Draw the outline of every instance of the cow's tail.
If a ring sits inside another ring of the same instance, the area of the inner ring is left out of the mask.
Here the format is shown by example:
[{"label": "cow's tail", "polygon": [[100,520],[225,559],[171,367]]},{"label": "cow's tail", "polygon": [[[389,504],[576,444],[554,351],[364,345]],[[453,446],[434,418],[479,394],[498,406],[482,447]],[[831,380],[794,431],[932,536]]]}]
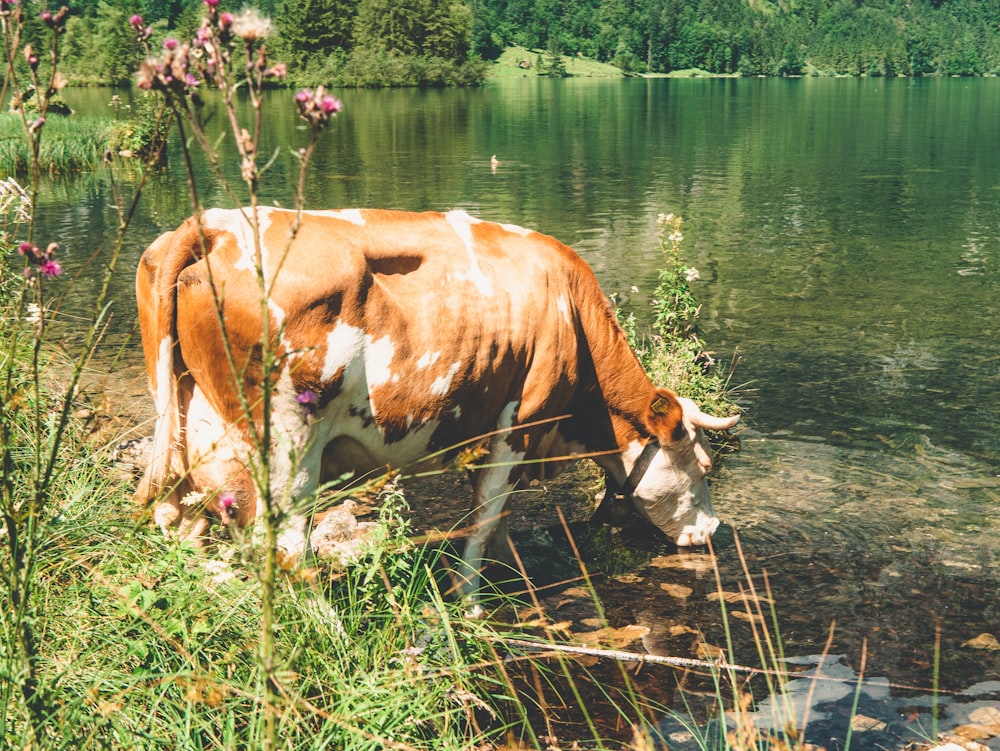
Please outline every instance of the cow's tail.
[{"label": "cow's tail", "polygon": [[150,461],[136,491],[136,501],[146,506],[155,501],[159,501],[154,512],[155,520],[163,529],[178,523],[182,514],[181,500],[186,492],[186,459],[181,448],[181,415],[178,382],[185,370],[178,344],[176,321],[177,280],[184,268],[196,261],[208,251],[208,243],[195,220],[190,218],[176,230],[162,234],[145,251],[139,263],[136,278],[136,295],[140,328],[149,383],[156,409],[156,420]]}]

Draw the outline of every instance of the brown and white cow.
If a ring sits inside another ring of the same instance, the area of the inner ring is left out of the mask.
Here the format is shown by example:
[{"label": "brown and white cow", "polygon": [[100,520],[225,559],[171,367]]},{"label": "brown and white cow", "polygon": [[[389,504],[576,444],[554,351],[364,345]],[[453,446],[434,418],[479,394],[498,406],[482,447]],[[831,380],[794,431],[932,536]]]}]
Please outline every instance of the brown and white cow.
[{"label": "brown and white cow", "polygon": [[[261,331],[265,296],[272,343],[281,365],[270,390],[270,486],[275,497],[285,499],[292,512],[278,542],[293,557],[305,551],[307,519],[297,510],[322,481],[387,465],[400,468],[428,461],[442,464],[455,456],[447,450],[482,435],[486,452],[473,476],[475,529],[467,541],[464,558],[476,572],[512,491],[528,480],[557,474],[573,455],[594,454],[612,489],[631,498],[636,509],[681,546],[703,544],[717,527],[705,478],[712,461],[702,429],[728,429],[739,419],[705,416],[694,404],[652,384],[632,352],[590,268],[572,249],[549,237],[519,227],[480,221],[459,210],[443,214],[364,210],[304,211],[297,226],[294,211],[260,208],[258,250],[247,210],[210,210],[158,238],[144,253],[137,272],[137,300],[146,362],[157,413],[152,459],[136,493],[142,501],[156,500],[154,521],[196,537],[208,530],[208,515],[233,514],[240,525],[250,523],[260,510],[250,471],[253,453],[242,393],[262,430]],[[265,293],[258,282],[257,258],[264,270]],[[220,321],[224,323],[232,360],[227,356]]]}]

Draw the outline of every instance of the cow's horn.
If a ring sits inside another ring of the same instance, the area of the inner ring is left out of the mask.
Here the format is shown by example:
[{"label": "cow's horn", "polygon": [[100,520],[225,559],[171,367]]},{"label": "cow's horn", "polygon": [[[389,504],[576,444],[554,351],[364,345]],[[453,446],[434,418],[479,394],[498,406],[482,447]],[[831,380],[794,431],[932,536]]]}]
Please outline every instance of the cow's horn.
[{"label": "cow's horn", "polygon": [[699,410],[690,417],[693,424],[706,430],[717,431],[722,431],[733,427],[740,419],[739,415],[728,417],[717,417],[703,413]]}]

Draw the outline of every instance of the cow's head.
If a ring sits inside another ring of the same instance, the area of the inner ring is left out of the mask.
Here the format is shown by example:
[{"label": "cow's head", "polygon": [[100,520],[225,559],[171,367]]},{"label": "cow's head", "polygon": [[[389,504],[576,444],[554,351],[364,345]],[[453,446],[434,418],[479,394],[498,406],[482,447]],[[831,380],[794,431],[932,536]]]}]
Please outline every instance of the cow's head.
[{"label": "cow's head", "polygon": [[720,523],[712,510],[707,475],[712,465],[712,454],[704,430],[723,430],[734,427],[740,416],[720,418],[704,414],[692,400],[678,397],[667,389],[658,389],[652,399],[645,418],[646,427],[651,437],[645,447],[634,445],[625,451],[624,459],[632,471],[623,491],[626,496],[630,496],[636,509],[653,523],[679,546],[704,545]]}]

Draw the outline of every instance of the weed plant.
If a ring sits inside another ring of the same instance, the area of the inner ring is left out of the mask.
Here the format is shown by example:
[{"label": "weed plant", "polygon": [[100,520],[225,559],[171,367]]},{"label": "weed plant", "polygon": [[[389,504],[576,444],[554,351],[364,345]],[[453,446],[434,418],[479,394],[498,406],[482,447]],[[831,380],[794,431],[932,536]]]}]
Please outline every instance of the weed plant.
[{"label": "weed plant", "polygon": [[700,277],[698,269],[685,265],[681,251],[683,219],[676,214],[661,214],[658,218],[658,243],[663,260],[651,303],[652,321],[648,331],[643,331],[635,311],[626,311],[616,303],[615,313],[632,346],[653,382],[667,386],[682,396],[695,400],[705,412],[720,416],[732,415],[740,412],[735,400],[738,392],[731,382],[737,360],[733,359],[727,370],[722,370],[697,334],[697,319],[701,310],[691,284]]}]

